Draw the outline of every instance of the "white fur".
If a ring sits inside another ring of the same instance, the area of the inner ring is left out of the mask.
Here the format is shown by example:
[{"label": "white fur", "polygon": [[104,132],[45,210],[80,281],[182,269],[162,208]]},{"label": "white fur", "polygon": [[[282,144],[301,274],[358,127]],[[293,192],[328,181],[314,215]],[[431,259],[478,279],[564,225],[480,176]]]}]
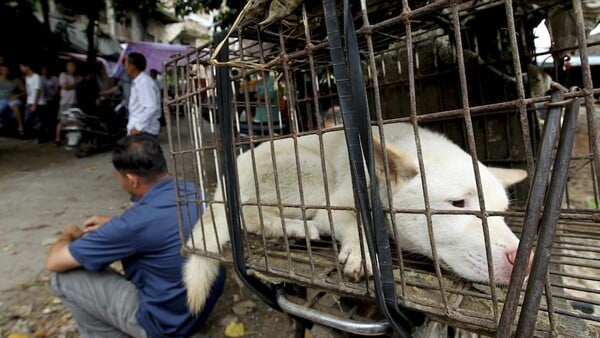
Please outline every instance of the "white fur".
[{"label": "white fur", "polygon": [[[257,198],[252,155],[255,159],[260,202],[270,204],[297,205],[301,204],[326,206],[325,182],[329,191],[330,206],[354,208],[354,199],[345,138],[341,130],[323,133],[323,157],[317,134],[297,138],[297,144],[292,138],[262,143],[254,151],[241,154],[237,160],[241,203],[257,203]],[[471,157],[443,136],[421,128],[419,131],[431,210],[461,210],[452,205],[452,201],[465,200],[465,210],[480,210]],[[377,168],[380,178],[380,196],[385,207],[389,204],[385,182],[385,167],[389,168],[393,206],[397,209],[424,209],[424,198],[412,125],[397,123],[384,126],[386,156],[376,150]],[[442,264],[462,277],[474,281],[489,281],[481,219],[471,215],[437,215],[431,216],[437,252]],[[279,207],[261,206],[261,216],[257,206],[244,206],[242,212],[247,231],[255,233],[265,232],[268,237],[288,236],[304,238],[307,231],[309,239],[315,239],[324,234],[332,234],[327,209],[308,209],[303,212],[300,208],[285,207],[281,216]],[[333,210],[331,213],[336,240],[341,244],[339,260],[344,266],[344,273],[356,280],[366,273],[371,275],[371,264],[367,254],[363,267],[356,216],[353,211]],[[186,262],[184,269],[184,282],[188,290],[188,304],[191,311],[200,312],[218,270],[218,261],[200,256],[194,256]],[[488,217],[488,221],[496,283],[507,284],[513,267],[507,259],[507,253],[516,251],[518,240],[506,225],[502,217]],[[405,250],[431,257],[426,217],[422,214],[396,213],[395,218],[401,247]],[[504,187],[526,178],[523,170],[497,170],[503,180],[498,179],[491,170],[479,164],[486,209],[490,211],[505,210],[509,205]],[[229,240],[225,212],[222,204],[213,204],[214,214],[207,210],[193,232],[196,247],[203,248],[205,238],[208,252],[219,252],[215,234],[222,245]],[[223,201],[220,182],[213,200]],[[276,155],[276,171],[273,167],[272,147]],[[375,137],[375,148],[379,150],[379,137]],[[296,165],[296,146],[300,165]],[[300,198],[300,188],[304,198],[303,204]],[[265,229],[261,231],[260,216]],[[377,128],[373,128],[374,135],[378,135]]]}]

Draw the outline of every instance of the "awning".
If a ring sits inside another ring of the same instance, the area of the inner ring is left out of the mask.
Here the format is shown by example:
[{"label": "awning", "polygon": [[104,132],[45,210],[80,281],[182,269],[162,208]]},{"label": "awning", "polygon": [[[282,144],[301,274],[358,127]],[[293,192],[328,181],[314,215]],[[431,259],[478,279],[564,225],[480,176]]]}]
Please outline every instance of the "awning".
[{"label": "awning", "polygon": [[[87,56],[86,54],[67,52],[60,52],[60,58],[69,60],[69,59],[78,61],[82,63],[87,61]],[[107,74],[112,74],[116,66],[116,62],[109,61],[101,57],[96,57],[96,63],[101,64],[105,69]]]},{"label": "awning", "polygon": [[148,74],[151,69],[155,69],[161,72],[163,68],[163,64],[171,58],[175,54],[184,54],[193,49],[193,47],[184,45],[169,44],[148,42],[130,42],[122,53],[111,76],[115,78],[119,78],[123,75],[124,71],[123,65],[125,56],[131,52],[137,52],[142,54],[146,57],[147,65],[145,70]]},{"label": "awning", "polygon": [[[50,18],[51,29],[62,39],[64,46],[63,50],[76,53],[86,54],[88,49],[88,41],[85,29],[79,28],[64,21],[54,18]],[[96,50],[98,56],[110,61],[116,61],[121,53],[122,49],[118,41],[107,34],[97,30],[95,38]]]}]

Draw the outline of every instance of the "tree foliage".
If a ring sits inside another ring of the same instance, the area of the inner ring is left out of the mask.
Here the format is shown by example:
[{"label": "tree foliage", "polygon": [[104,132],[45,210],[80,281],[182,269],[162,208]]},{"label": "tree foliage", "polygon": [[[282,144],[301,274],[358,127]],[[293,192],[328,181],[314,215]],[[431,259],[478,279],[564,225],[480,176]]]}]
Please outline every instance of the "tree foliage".
[{"label": "tree foliage", "polygon": [[[228,10],[224,11],[219,11],[215,17],[215,21],[217,22],[217,25],[223,29],[225,29],[231,26],[241,11],[244,6],[246,5],[247,1],[242,0],[227,0],[227,4]],[[207,9],[214,10],[219,10],[221,7],[207,7]],[[213,0],[205,0],[205,2],[210,3],[216,2]],[[253,1],[249,0],[248,1]]]}]

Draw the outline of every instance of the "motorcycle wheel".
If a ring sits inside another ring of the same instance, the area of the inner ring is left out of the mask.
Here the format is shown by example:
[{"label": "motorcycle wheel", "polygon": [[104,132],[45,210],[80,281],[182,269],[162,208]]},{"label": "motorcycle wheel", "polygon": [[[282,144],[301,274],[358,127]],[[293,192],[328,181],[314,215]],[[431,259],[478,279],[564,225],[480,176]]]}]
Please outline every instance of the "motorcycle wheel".
[{"label": "motorcycle wheel", "polygon": [[93,153],[98,146],[98,141],[95,137],[91,137],[84,135],[84,136],[77,146],[75,146],[72,150],[76,158],[82,158],[88,156]]}]

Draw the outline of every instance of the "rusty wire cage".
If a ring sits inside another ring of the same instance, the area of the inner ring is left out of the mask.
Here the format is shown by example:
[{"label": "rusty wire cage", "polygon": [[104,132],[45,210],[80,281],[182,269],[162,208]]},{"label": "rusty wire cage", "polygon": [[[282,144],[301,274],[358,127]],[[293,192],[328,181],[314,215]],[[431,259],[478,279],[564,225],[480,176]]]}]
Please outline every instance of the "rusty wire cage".
[{"label": "rusty wire cage", "polygon": [[[509,190],[511,205],[507,211],[473,211],[486,227],[486,217],[503,216],[522,242],[514,269],[523,272],[529,253],[545,245],[550,251],[546,261],[537,257],[526,288],[514,273],[509,287],[466,281],[445,270],[438,259],[430,260],[397,247],[394,234],[390,234],[391,277],[395,285],[392,291],[400,307],[422,312],[440,322],[488,335],[581,336],[600,336],[600,228],[598,224],[600,149],[596,139],[599,131],[595,89],[591,80],[594,67],[588,60],[594,45],[589,38],[589,5],[580,1],[354,1],[346,11],[341,3],[306,0],[282,13],[249,3],[227,35],[188,54],[177,56],[165,65],[167,125],[175,175],[180,179],[195,182],[204,195],[188,195],[209,214],[218,203],[238,210],[241,257],[226,249],[219,252],[206,251],[202,240],[183,247],[185,252],[243,264],[245,272],[268,285],[292,284],[352,299],[375,300],[379,289],[371,277],[356,281],[345,276],[337,255],[340,251],[334,236],[313,240],[272,236],[260,231],[247,232],[243,208],[296,208],[306,218],[306,210],[350,209],[360,213],[361,205],[315,205],[312,200],[289,206],[274,201],[250,202],[214,198],[218,180],[224,193],[228,183],[238,192],[236,177],[256,175],[257,158],[251,155],[244,172],[227,166],[227,157],[233,158],[279,140],[296,140],[343,130],[349,133],[347,123],[351,118],[344,112],[342,79],[334,66],[334,40],[327,19],[335,18],[345,42],[341,44],[346,59],[359,60],[366,110],[359,110],[374,127],[397,122],[406,122],[440,132],[482,163],[499,167],[525,169],[529,178]],[[555,35],[553,52],[539,53],[534,46],[534,28],[543,20],[565,12],[571,17],[575,37],[568,41]],[[409,210],[395,204],[384,213],[418,212],[425,216],[446,211],[433,209]],[[581,60],[579,67],[566,67],[565,54]],[[539,67],[535,57],[553,56],[555,60]],[[354,26],[357,42],[352,46],[347,29]],[[299,163],[304,155],[298,148],[290,160]],[[181,217],[186,217],[187,202],[182,200]],[[277,166],[276,150],[267,161]],[[301,185],[302,174],[297,175],[300,189],[315,189]],[[182,239],[190,236],[190,229],[182,229]],[[390,277],[381,266],[382,279]],[[544,71],[557,81],[552,85]],[[363,246],[363,259],[370,254]],[[490,252],[489,239],[482,238]]]}]

